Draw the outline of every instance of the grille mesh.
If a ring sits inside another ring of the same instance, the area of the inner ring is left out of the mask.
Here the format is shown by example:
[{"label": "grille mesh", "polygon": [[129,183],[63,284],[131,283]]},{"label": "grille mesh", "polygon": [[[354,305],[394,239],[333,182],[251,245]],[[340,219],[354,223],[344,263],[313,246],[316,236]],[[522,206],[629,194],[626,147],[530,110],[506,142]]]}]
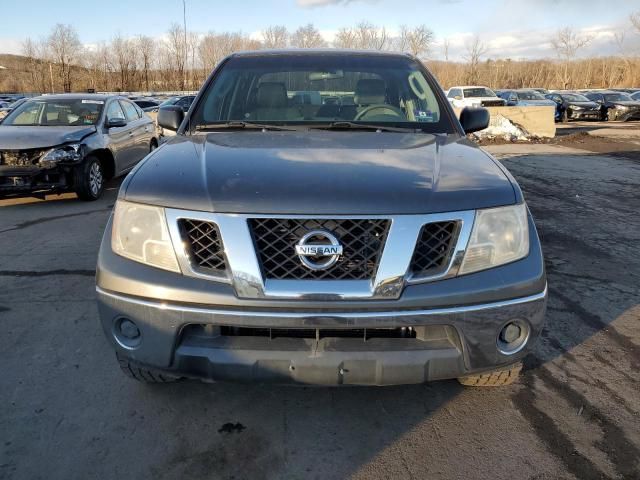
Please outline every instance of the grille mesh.
[{"label": "grille mesh", "polygon": [[458,223],[455,221],[447,221],[445,222],[437,222],[426,224],[422,227],[414,252],[411,264],[411,268],[412,272],[415,277],[422,277],[440,274],[446,268],[450,258],[450,254],[457,235]]},{"label": "grille mesh", "polygon": [[[389,228],[389,220],[367,219],[324,219],[320,220],[304,219],[282,219],[256,218],[249,221],[264,277],[268,279],[316,279],[339,280],[360,280],[372,278],[375,274],[386,239]],[[336,264],[324,270],[315,271],[303,266],[295,251],[295,246],[302,236],[312,230],[325,230],[336,236],[343,247],[343,254]]]},{"label": "grille mesh", "polygon": [[226,268],[226,262],[222,240],[216,224],[212,222],[187,219],[180,219],[179,224],[183,237],[187,242],[189,256],[193,266],[210,273],[221,272],[225,272]]}]

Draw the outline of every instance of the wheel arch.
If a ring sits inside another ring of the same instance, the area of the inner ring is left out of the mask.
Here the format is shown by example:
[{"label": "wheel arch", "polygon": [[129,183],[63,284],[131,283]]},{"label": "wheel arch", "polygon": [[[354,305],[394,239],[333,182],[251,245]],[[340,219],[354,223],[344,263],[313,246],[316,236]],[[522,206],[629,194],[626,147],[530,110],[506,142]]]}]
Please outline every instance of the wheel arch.
[{"label": "wheel arch", "polygon": [[101,162],[106,179],[110,179],[114,177],[116,173],[115,159],[112,152],[107,148],[102,148],[91,151],[89,154],[97,157]]}]

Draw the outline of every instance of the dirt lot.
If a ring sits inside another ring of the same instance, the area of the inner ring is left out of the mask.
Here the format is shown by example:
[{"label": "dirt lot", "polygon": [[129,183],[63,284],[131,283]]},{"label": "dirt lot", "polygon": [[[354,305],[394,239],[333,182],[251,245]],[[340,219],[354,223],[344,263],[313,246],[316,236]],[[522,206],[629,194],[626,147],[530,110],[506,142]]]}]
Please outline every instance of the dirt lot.
[{"label": "dirt lot", "polygon": [[93,277],[97,248],[116,193],[117,183],[99,203],[80,203],[70,195],[39,201],[0,202],[0,359],[4,370],[0,380],[0,479],[132,478],[317,479],[337,478],[604,479],[640,477],[640,215],[640,162],[632,143],[612,156],[556,145],[507,145],[490,147],[519,180],[538,225],[547,262],[550,296],[547,326],[519,384],[501,389],[464,389],[454,381],[393,388],[314,388],[188,383],[151,387],[128,380],[120,372],[97,321]]}]

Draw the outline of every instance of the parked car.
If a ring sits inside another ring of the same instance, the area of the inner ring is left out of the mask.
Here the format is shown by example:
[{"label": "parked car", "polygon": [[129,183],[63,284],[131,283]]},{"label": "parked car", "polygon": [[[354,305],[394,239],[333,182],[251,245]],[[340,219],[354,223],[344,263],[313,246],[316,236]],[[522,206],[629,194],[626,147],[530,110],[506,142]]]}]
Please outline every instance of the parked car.
[{"label": "parked car", "polygon": [[[0,112],[1,112],[5,115],[9,113],[11,111],[18,107],[28,100],[27,98],[21,98],[12,103],[9,103],[7,106],[3,107],[0,106]],[[0,104],[2,103],[1,101]]]},{"label": "parked car", "polygon": [[4,100],[0,100],[0,109],[8,109],[10,105],[10,102]]},{"label": "parked car", "polygon": [[632,99],[636,101],[640,101],[640,91],[637,92],[630,95]]},{"label": "parked car", "polygon": [[531,88],[528,90],[533,90],[543,95],[550,93],[548,89],[542,88]]},{"label": "parked car", "polygon": [[158,146],[153,122],[133,103],[123,97],[89,94],[45,95],[30,99],[9,113],[0,124],[0,196],[32,194],[38,196],[52,192],[75,191],[82,200],[95,200],[101,196],[106,179],[129,172],[145,155]]},{"label": "parked car", "polygon": [[506,101],[498,97],[492,90],[487,87],[479,86],[457,86],[449,89],[446,94],[449,101],[453,106],[458,108],[488,106],[502,106],[506,105]]},{"label": "parked car", "polygon": [[500,90],[496,92],[498,96],[506,101],[508,106],[555,106],[555,103],[545,97],[540,93],[531,89],[517,89],[515,90]]},{"label": "parked car", "polygon": [[612,88],[609,90],[613,91],[622,92],[630,94],[632,94],[640,92],[640,88]]},{"label": "parked car", "polygon": [[166,100],[159,105],[162,106],[168,106],[175,105],[181,107],[184,112],[187,112],[192,103],[195,98],[195,95],[188,95],[184,96],[178,96],[172,97]]},{"label": "parked car", "polygon": [[153,111],[157,111],[161,103],[155,100],[149,99],[137,99],[132,101],[144,111],[147,112]]},{"label": "parked car", "polygon": [[556,118],[563,122],[570,120],[597,120],[601,119],[601,110],[599,104],[590,100],[586,97],[578,93],[568,92],[558,92],[546,95],[546,98],[553,101],[556,106]]},{"label": "parked car", "polygon": [[585,93],[586,98],[600,104],[601,120],[615,120],[619,121],[640,120],[640,102],[635,100],[627,94],[623,92],[614,92],[606,91],[594,91]]},{"label": "parked car", "polygon": [[[304,50],[236,53],[219,63],[186,115],[180,106],[160,107],[159,125],[178,132],[126,178],[105,232],[97,264],[97,294],[101,323],[125,374],[144,382],[164,382],[181,378],[291,382],[302,384],[369,385],[415,383],[444,378],[458,378],[465,385],[498,385],[511,383],[520,371],[520,359],[530,350],[542,329],[547,294],[543,258],[533,221],[517,182],[497,160],[467,140],[465,134],[488,127],[489,113],[485,108],[464,108],[458,119],[436,81],[420,60],[399,53]],[[349,96],[354,104],[294,103],[294,91],[312,92],[323,99]]]}]

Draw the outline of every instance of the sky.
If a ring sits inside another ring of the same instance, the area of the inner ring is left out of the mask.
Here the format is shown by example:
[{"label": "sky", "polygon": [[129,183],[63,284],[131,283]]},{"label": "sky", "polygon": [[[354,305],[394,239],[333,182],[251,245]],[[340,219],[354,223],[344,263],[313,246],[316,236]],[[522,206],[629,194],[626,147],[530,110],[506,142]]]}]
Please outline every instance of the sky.
[{"label": "sky", "polygon": [[[614,32],[627,31],[625,42],[629,49],[640,52],[640,36],[631,31],[628,19],[630,12],[640,11],[640,0],[351,0],[186,0],[187,29],[204,34],[208,32],[240,31],[259,39],[260,31],[270,25],[284,25],[291,31],[304,24],[313,23],[330,42],[338,30],[365,21],[395,33],[402,24],[409,26],[424,24],[433,30],[436,40],[429,57],[434,59],[443,58],[443,41],[448,38],[450,59],[461,59],[471,38],[477,33],[488,47],[487,58],[553,58],[549,39],[557,29],[567,26],[591,36],[593,40],[582,55],[605,55],[618,53],[614,38]],[[38,38],[45,36],[57,22],[75,26],[83,43],[89,45],[108,40],[118,33],[131,37],[143,34],[160,38],[172,22],[182,23],[182,0],[112,0],[108,2],[92,0],[0,0],[2,23],[0,30],[0,53],[20,53],[22,40],[27,37]]]}]

